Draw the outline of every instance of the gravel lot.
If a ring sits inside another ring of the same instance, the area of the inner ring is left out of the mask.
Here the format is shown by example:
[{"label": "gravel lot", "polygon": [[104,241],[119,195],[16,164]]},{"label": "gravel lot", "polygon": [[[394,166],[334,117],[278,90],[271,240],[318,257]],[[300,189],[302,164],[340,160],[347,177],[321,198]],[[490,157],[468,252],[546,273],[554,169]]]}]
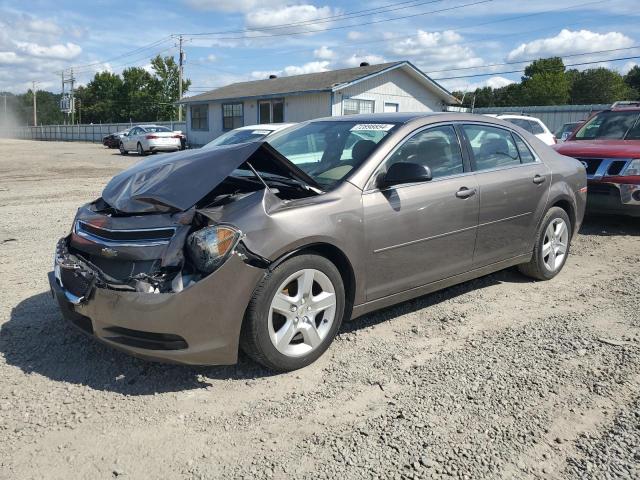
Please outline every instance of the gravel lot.
[{"label": "gravel lot", "polygon": [[372,314],[344,325],[332,348],[315,364],[296,373],[273,375],[244,358],[234,367],[191,368],[149,363],[126,356],[84,337],[63,322],[49,294],[46,280],[56,240],[68,232],[76,207],[96,197],[109,177],[137,160],[136,156],[123,157],[98,145],[0,140],[0,274],[2,289],[0,308],[0,479],[57,478],[411,478],[640,478],[640,224],[639,220],[589,218],[573,245],[571,256],[563,272],[551,282],[532,282],[510,269]]}]

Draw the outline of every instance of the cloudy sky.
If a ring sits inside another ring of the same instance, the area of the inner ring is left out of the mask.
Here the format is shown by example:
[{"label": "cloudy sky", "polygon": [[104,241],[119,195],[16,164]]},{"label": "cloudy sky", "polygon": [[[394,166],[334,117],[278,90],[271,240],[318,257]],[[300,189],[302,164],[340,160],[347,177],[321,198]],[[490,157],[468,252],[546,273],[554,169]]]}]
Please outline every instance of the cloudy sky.
[{"label": "cloudy sky", "polygon": [[355,66],[364,60],[373,63],[408,59],[450,89],[470,89],[485,85],[499,87],[518,79],[528,60],[551,55],[563,56],[566,64],[584,64],[574,68],[589,68],[600,62],[623,73],[640,61],[640,43],[640,8],[631,0],[417,0],[413,1],[387,0],[360,2],[341,0],[224,0],[124,1],[118,0],[81,2],[69,1],[22,0],[0,2],[0,91],[23,92],[36,80],[40,89],[60,91],[60,70],[73,67],[79,84],[88,82],[97,70],[119,71],[130,66],[148,67],[149,59],[157,54],[177,56],[176,35],[183,34],[186,56],[185,75],[192,80],[192,94],[235,81],[265,78],[271,73],[289,75]]}]

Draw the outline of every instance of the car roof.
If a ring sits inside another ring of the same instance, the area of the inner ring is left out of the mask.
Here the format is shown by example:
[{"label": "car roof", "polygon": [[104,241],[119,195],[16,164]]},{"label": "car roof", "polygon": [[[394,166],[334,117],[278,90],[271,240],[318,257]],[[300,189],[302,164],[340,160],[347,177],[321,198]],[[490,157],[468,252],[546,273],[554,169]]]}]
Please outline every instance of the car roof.
[{"label": "car roof", "polygon": [[507,114],[501,114],[491,115],[489,116],[494,116],[495,118],[499,118],[503,119],[508,118],[513,118],[517,119],[530,120],[541,122],[541,120],[535,117],[526,115],[515,114],[511,114],[505,113]]}]

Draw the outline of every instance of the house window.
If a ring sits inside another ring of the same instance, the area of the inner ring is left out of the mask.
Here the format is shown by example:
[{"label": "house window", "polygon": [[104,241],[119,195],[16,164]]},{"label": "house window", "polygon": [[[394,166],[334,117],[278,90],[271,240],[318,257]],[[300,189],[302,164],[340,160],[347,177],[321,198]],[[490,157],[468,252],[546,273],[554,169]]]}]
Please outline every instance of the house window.
[{"label": "house window", "polygon": [[284,123],[284,99],[274,99],[272,100],[262,100],[258,102],[258,124],[279,123]]},{"label": "house window", "polygon": [[343,102],[343,115],[360,114],[374,113],[374,100],[349,99],[345,99]]},{"label": "house window", "polygon": [[387,113],[398,112],[399,110],[399,104],[397,103],[385,102],[384,105],[384,112]]},{"label": "house window", "polygon": [[198,105],[191,105],[190,109],[191,113],[191,130],[199,130],[208,131],[209,128],[208,123],[208,105],[204,104]]},{"label": "house window", "polygon": [[232,104],[222,104],[223,122],[223,130],[231,130],[243,126],[243,120],[244,116],[242,103],[236,103]]}]

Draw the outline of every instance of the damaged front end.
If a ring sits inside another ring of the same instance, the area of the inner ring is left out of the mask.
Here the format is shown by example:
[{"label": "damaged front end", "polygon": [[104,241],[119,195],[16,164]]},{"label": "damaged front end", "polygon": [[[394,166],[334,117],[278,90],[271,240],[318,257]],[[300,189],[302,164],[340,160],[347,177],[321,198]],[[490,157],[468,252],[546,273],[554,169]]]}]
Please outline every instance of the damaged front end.
[{"label": "damaged front end", "polygon": [[[247,249],[241,229],[226,220],[225,212],[249,211],[253,215],[263,214],[275,205],[286,204],[287,200],[317,194],[299,181],[281,182],[280,189],[271,188],[261,179],[238,173],[249,160],[258,164],[271,154],[266,148],[256,145],[234,156],[225,168],[215,164],[217,178],[195,179],[196,187],[185,187],[184,173],[197,174],[198,170],[183,157],[176,157],[177,167],[170,162],[141,169],[138,165],[129,175],[119,174],[105,189],[101,198],[78,209],[70,234],[59,241],[56,248],[54,270],[50,275],[51,288],[65,316],[84,331],[112,345],[144,358],[190,364],[227,364],[236,362],[239,336],[244,310],[270,262]],[[194,161],[204,167],[208,164],[200,153]],[[176,195],[176,191],[185,192],[186,199]],[[248,173],[256,173],[253,166],[249,165]]]}]

